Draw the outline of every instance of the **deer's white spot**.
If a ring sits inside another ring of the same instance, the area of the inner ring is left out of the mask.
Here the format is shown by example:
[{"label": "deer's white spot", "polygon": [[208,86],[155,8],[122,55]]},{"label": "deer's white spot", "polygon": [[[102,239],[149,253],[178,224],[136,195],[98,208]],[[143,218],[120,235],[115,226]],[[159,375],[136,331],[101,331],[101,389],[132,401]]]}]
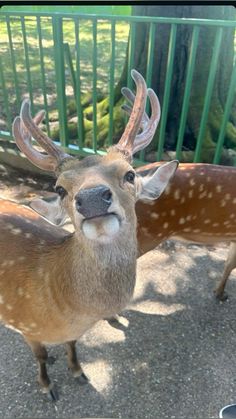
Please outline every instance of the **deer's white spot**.
[{"label": "deer's white spot", "polygon": [[23,261],[27,258],[24,256],[19,256],[18,259],[18,261]]},{"label": "deer's white spot", "polygon": [[7,311],[8,309],[9,311],[13,309],[13,308],[10,304],[6,304]]},{"label": "deer's white spot", "polygon": [[194,233],[198,233],[202,230],[198,229],[194,229],[193,231]]},{"label": "deer's white spot", "polygon": [[17,235],[21,233],[21,229],[19,228],[14,228],[10,231],[15,235]]},{"label": "deer's white spot", "polygon": [[185,201],[185,197],[182,197],[180,201],[180,203],[184,203]]},{"label": "deer's white spot", "polygon": [[212,192],[209,192],[207,196],[209,197],[207,198],[212,198],[213,194]]},{"label": "deer's white spot", "polygon": [[202,192],[199,196],[199,199],[203,199],[207,194],[207,192],[206,191]]},{"label": "deer's white spot", "polygon": [[191,215],[187,215],[186,220],[189,221],[191,220],[192,216]]},{"label": "deer's white spot", "polygon": [[206,219],[205,221],[204,219],[204,224],[208,224],[212,221],[210,219]]},{"label": "deer's white spot", "polygon": [[180,190],[178,189],[176,189],[174,193],[174,199],[178,200],[180,197]]},{"label": "deer's white spot", "polygon": [[149,235],[148,230],[146,227],[142,227],[141,230],[144,234],[145,235]]},{"label": "deer's white spot", "polygon": [[4,302],[2,295],[0,295],[0,304],[3,304]]},{"label": "deer's white spot", "polygon": [[191,228],[184,228],[183,231],[186,232],[190,232],[191,230]]},{"label": "deer's white spot", "polygon": [[226,205],[226,201],[225,200],[221,200],[220,202],[220,206],[223,207]]},{"label": "deer's white spot", "polygon": [[211,177],[210,176],[206,176],[208,177],[206,178],[207,182],[211,181]]},{"label": "deer's white spot", "polygon": [[154,219],[158,219],[159,218],[159,214],[155,213],[156,212],[151,212],[150,217]]},{"label": "deer's white spot", "polygon": [[216,187],[216,191],[219,192],[223,191],[222,190],[222,186],[221,185],[217,185]]},{"label": "deer's white spot", "polygon": [[196,184],[194,179],[192,177],[189,182],[190,185],[193,186]]},{"label": "deer's white spot", "polygon": [[35,328],[33,327],[37,327],[37,324],[33,322],[30,324],[30,327]]},{"label": "deer's white spot", "polygon": [[30,299],[31,297],[29,293],[28,292],[25,296],[25,298]]},{"label": "deer's white spot", "polygon": [[170,224],[166,222],[163,224],[163,228],[166,229],[167,229],[169,225]]},{"label": "deer's white spot", "polygon": [[172,217],[173,216],[177,213],[176,212],[175,209],[171,209],[170,213]]},{"label": "deer's white spot", "polygon": [[185,222],[185,218],[181,217],[179,220],[179,224],[184,224]]},{"label": "deer's white spot", "polygon": [[25,237],[28,239],[32,238],[32,233],[25,233]]},{"label": "deer's white spot", "polygon": [[199,191],[202,192],[204,189],[204,184],[201,184],[199,187]]},{"label": "deer's white spot", "polygon": [[225,193],[225,198],[226,200],[230,200],[231,196],[228,192],[226,195]]},{"label": "deer's white spot", "polygon": [[192,198],[193,196],[193,190],[189,190],[188,194],[189,198]]},{"label": "deer's white spot", "polygon": [[235,218],[235,214],[234,213],[230,214],[229,218],[230,217],[231,218]]},{"label": "deer's white spot", "polygon": [[219,225],[219,223],[213,223],[212,226],[214,227],[218,227]]}]

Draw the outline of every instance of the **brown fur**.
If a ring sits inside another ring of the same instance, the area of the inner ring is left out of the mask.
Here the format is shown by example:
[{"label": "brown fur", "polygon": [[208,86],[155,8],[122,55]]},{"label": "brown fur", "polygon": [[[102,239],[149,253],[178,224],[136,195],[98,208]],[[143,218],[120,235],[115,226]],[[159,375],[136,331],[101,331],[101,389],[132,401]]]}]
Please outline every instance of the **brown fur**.
[{"label": "brown fur", "polygon": [[[186,164],[182,163],[179,167],[167,188],[158,200],[154,201],[149,205],[139,200],[136,205],[136,211],[138,223],[137,236],[138,234],[139,256],[150,250],[154,249],[162,241],[174,236],[178,238],[199,243],[212,245],[221,242],[234,242],[236,238],[236,168],[220,166],[208,164]],[[218,298],[223,298],[224,287],[231,270],[236,267],[236,244],[232,243],[228,258],[225,267],[222,280],[216,292]],[[138,169],[137,172],[141,175],[151,172],[158,167],[161,163],[154,163]]]},{"label": "brown fur", "polygon": [[[90,158],[81,162],[68,159],[61,168],[57,183],[64,187],[68,192],[62,203],[70,215],[75,227],[75,234],[67,234],[45,221],[30,209],[8,201],[0,201],[0,252],[1,256],[0,271],[0,316],[4,324],[21,332],[35,353],[39,363],[39,379],[44,391],[51,391],[50,381],[47,375],[45,363],[48,355],[42,344],[48,343],[52,344],[69,342],[70,353],[69,360],[76,357],[72,343],[97,321],[105,317],[109,317],[122,310],[131,299],[135,283],[137,250],[135,204],[135,186],[123,183],[124,175],[131,167],[121,155],[112,151],[110,155],[100,158]],[[74,200],[79,189],[100,183],[107,185],[111,188],[115,210],[123,217],[123,224],[116,236],[109,245],[89,240],[81,232],[81,218],[75,208]]]}]

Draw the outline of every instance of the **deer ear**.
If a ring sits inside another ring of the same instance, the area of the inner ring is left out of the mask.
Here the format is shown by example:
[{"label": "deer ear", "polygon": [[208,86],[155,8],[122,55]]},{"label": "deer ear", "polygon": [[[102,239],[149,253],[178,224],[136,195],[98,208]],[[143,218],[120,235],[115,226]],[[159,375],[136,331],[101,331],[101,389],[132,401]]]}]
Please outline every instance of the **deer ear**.
[{"label": "deer ear", "polygon": [[34,211],[38,213],[48,221],[55,225],[63,225],[65,222],[67,218],[69,218],[66,212],[61,204],[61,200],[59,196],[54,198],[46,199],[40,199],[38,198],[32,201],[29,205]]},{"label": "deer ear", "polygon": [[150,175],[142,176],[138,177],[137,200],[149,201],[157,199],[163,192],[167,186],[170,180],[174,174],[177,168],[179,163],[176,159],[172,161],[164,164],[158,168],[154,173]]}]

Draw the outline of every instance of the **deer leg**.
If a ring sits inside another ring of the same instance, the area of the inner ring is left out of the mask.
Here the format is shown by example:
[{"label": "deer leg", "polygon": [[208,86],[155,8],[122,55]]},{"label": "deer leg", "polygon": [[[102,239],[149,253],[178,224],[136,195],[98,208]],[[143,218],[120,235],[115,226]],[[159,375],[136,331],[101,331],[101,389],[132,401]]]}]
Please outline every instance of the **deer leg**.
[{"label": "deer leg", "polygon": [[67,357],[68,365],[73,375],[77,380],[79,384],[85,384],[89,381],[87,377],[84,373],[78,360],[76,350],[76,340],[74,340],[66,343]]},{"label": "deer leg", "polygon": [[41,387],[42,391],[48,395],[51,400],[56,401],[59,399],[57,391],[54,384],[51,383],[47,373],[46,363],[51,363],[55,362],[53,357],[48,357],[48,354],[46,348],[40,342],[28,341],[28,343],[30,346],[38,362],[39,369],[38,380]]},{"label": "deer leg", "polygon": [[227,259],[225,263],[223,274],[220,284],[218,286],[215,291],[215,294],[218,299],[222,301],[226,300],[228,297],[226,293],[224,291],[226,284],[226,283],[231,272],[236,266],[236,245],[235,241],[230,243],[229,251]]}]

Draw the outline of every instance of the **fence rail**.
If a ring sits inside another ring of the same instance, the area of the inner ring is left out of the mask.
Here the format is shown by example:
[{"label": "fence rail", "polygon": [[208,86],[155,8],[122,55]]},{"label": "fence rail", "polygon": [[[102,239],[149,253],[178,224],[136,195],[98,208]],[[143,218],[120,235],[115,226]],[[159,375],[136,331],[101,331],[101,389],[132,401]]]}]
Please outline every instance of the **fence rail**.
[{"label": "fence rail", "polygon": [[[184,134],[185,134],[197,54],[199,46],[199,35],[203,27],[212,27],[215,31],[215,41],[211,53],[211,63],[206,75],[207,83],[193,161],[201,162],[201,153],[208,122],[209,112],[214,91],[220,53],[225,46],[221,44],[224,30],[236,27],[235,21],[154,17],[121,16],[50,13],[13,12],[0,12],[0,30],[2,35],[0,45],[0,87],[2,94],[0,116],[0,138],[12,141],[11,123],[15,115],[19,114],[21,100],[26,96],[30,97],[33,114],[43,107],[45,111],[45,130],[70,153],[85,155],[94,152],[103,153],[106,147],[114,142],[124,120],[122,114],[117,118],[115,104],[116,95],[115,86],[121,75],[127,55],[127,87],[133,87],[130,72],[134,65],[137,34],[137,26],[140,22],[149,24],[148,39],[147,70],[144,76],[149,88],[153,74],[155,36],[161,23],[170,26],[168,54],[162,106],[162,115],[157,137],[156,159],[162,159],[165,148],[166,130],[169,106],[173,96],[172,85],[177,34],[182,25],[189,25],[192,29],[190,51],[187,60],[185,83],[175,149],[176,157],[181,160],[183,151]],[[228,84],[228,91],[221,120],[219,134],[212,162],[219,163],[224,145],[226,129],[234,103],[236,84],[236,64],[235,64]],[[145,152],[140,152],[138,161],[147,161]],[[107,101],[99,102],[101,96],[107,97]]]}]

